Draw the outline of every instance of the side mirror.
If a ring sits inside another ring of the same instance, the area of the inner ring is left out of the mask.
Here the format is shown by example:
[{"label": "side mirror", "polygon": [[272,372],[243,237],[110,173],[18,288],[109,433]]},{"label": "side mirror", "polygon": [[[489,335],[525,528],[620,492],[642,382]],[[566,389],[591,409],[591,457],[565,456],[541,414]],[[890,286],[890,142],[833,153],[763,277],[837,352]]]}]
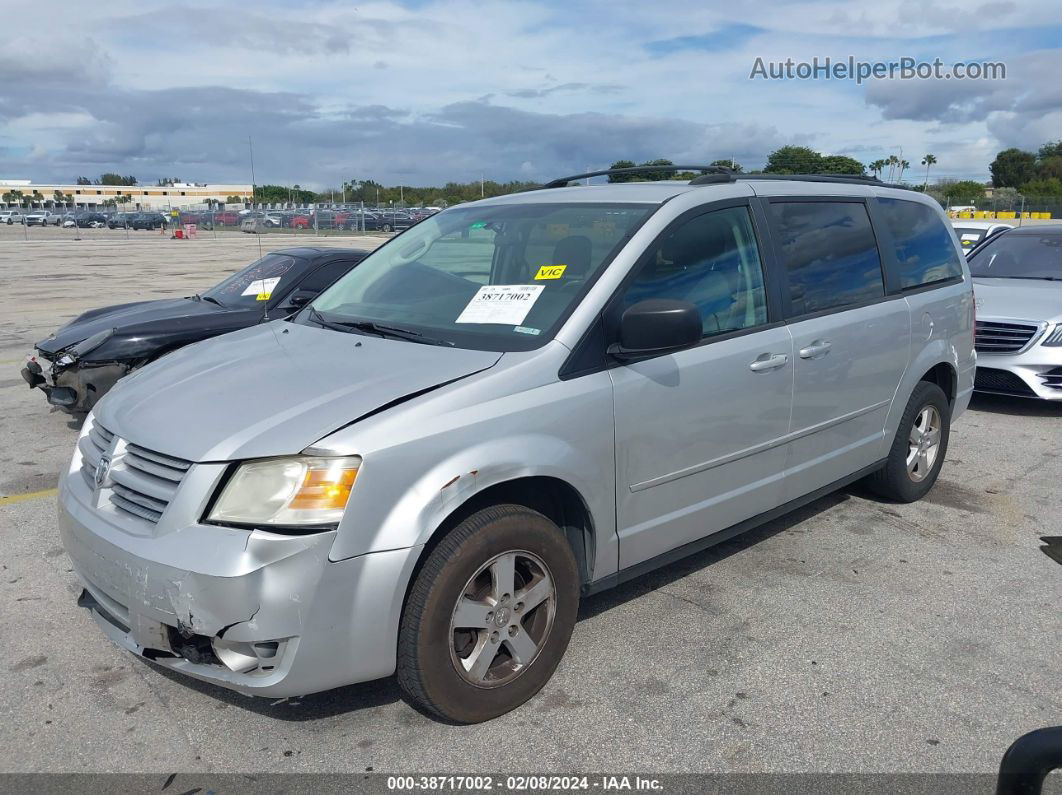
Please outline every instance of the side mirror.
[{"label": "side mirror", "polygon": [[305,292],[297,292],[289,298],[286,304],[288,307],[295,308],[299,308],[305,306],[312,299],[313,295]]},{"label": "side mirror", "polygon": [[666,299],[649,299],[635,304],[624,311],[620,323],[620,342],[609,347],[609,354],[620,360],[631,360],[673,352],[694,346],[702,340],[702,322],[699,310],[690,302]]}]

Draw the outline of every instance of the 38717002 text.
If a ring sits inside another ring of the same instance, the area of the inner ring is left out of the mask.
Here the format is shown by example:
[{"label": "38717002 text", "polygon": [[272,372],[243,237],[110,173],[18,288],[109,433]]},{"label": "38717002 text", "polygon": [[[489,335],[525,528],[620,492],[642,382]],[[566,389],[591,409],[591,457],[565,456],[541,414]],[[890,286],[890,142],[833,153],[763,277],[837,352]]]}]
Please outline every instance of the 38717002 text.
[{"label": "38717002 text", "polygon": [[629,791],[662,792],[663,788],[660,780],[649,777],[618,775],[589,776],[585,775],[496,775],[474,776],[450,775],[424,775],[420,776],[388,776],[387,789],[393,791],[457,791],[480,792],[489,791],[514,792],[569,791],[595,791],[610,792]]}]

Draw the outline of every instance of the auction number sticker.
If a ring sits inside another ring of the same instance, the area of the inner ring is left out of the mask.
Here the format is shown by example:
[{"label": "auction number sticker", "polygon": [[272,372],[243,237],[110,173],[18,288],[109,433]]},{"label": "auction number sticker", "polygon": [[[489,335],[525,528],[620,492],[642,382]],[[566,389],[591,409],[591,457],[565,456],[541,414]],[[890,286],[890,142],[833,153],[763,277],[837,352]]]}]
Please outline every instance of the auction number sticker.
[{"label": "auction number sticker", "polygon": [[280,281],[280,277],[267,279],[255,280],[251,282],[241,295],[256,295],[256,301],[262,301],[269,300],[272,291]]},{"label": "auction number sticker", "polygon": [[485,285],[480,288],[455,321],[455,323],[521,325],[543,290],[545,285]]}]

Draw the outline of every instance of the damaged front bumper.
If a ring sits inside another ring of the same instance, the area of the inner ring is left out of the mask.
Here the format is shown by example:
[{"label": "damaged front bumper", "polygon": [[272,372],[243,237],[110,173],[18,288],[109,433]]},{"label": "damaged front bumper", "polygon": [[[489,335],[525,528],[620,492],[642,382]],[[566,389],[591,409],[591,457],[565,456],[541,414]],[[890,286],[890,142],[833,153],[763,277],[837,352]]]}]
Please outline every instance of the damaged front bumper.
[{"label": "damaged front bumper", "polygon": [[93,488],[81,472],[77,454],[60,484],[59,525],[63,544],[85,589],[78,603],[90,609],[100,627],[116,644],[167,668],[250,695],[278,697],[296,696],[387,676],[394,672],[398,625],[407,584],[420,548],[386,551],[333,562],[328,557],[336,532],[290,536],[197,523],[211,494],[226,467],[218,464],[194,464],[184,483],[200,494],[193,499],[185,488],[156,525],[113,510],[104,489]]},{"label": "damaged front bumper", "polygon": [[119,362],[92,364],[81,362],[69,356],[63,356],[52,362],[32,356],[21,370],[21,375],[31,388],[39,388],[45,393],[48,403],[71,413],[89,412],[103,395],[113,387],[118,380],[130,371],[131,366]]}]

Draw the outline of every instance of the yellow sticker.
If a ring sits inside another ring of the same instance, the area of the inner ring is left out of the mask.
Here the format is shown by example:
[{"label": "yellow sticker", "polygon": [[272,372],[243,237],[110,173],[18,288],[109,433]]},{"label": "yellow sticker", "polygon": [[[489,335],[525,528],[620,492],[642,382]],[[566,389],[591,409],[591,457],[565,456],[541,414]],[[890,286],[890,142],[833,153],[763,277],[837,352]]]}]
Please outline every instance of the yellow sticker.
[{"label": "yellow sticker", "polygon": [[267,293],[258,293],[256,297],[256,301],[266,301],[270,299],[271,293],[265,292]]},{"label": "yellow sticker", "polygon": [[536,275],[534,280],[549,280],[560,279],[563,275],[567,266],[563,264],[555,264],[551,265],[545,265],[541,266]]}]

